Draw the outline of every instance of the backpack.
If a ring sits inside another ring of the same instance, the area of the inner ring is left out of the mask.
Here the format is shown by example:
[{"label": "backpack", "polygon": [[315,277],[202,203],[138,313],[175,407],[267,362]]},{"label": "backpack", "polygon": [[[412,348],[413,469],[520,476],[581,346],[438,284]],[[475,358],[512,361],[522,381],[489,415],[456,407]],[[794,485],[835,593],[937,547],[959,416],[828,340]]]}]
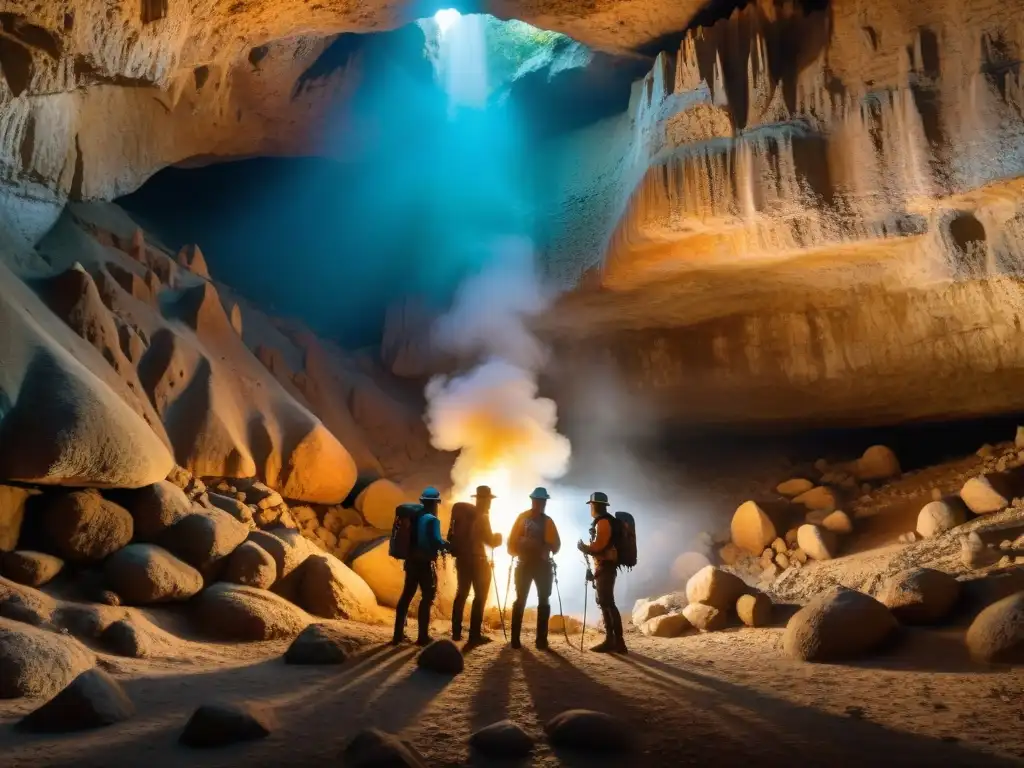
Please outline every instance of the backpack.
[{"label": "backpack", "polygon": [[458,502],[452,506],[451,517],[447,534],[447,538],[453,555],[458,557],[472,554],[474,531],[477,511],[474,505],[466,502]]},{"label": "backpack", "polygon": [[397,506],[389,544],[389,556],[399,560],[406,560],[413,551],[416,545],[418,522],[425,512],[424,508],[421,504],[405,503]]},{"label": "backpack", "polygon": [[613,538],[618,556],[618,566],[631,569],[637,565],[637,545],[635,523],[633,516],[629,513],[622,511],[617,511],[614,516],[613,531]]}]

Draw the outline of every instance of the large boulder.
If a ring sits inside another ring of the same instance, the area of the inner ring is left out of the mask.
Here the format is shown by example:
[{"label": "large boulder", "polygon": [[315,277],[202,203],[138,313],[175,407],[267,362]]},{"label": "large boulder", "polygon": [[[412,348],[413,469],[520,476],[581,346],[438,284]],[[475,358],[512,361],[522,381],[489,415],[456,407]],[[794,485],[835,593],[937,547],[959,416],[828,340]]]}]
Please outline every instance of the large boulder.
[{"label": "large boulder", "polygon": [[254,588],[224,583],[216,583],[201,592],[194,602],[199,625],[207,632],[217,637],[228,640],[251,641],[293,637],[303,630],[310,622],[310,617],[299,608],[278,595]]},{"label": "large boulder", "polygon": [[862,592],[838,587],[818,596],[795,614],[788,623],[783,636],[783,648],[788,655],[802,661],[823,662],[853,658],[870,651],[882,644],[897,627],[897,621],[883,604]]},{"label": "large boulder", "polygon": [[396,608],[404,583],[404,573],[401,562],[390,557],[388,541],[382,541],[357,556],[352,563],[352,570],[361,577],[370,588],[380,604],[392,608]]},{"label": "large boulder", "polygon": [[639,626],[642,635],[651,637],[672,638],[679,636],[691,628],[690,622],[683,613],[675,613],[658,616],[650,619]]},{"label": "large boulder", "polygon": [[375,729],[367,729],[357,733],[346,745],[342,754],[342,764],[349,768],[427,768],[427,762],[411,744],[391,734]]},{"label": "large boulder", "polygon": [[495,760],[507,760],[527,757],[533,751],[534,741],[521,727],[509,720],[504,720],[485,727],[473,733],[470,739],[470,745],[484,755]]},{"label": "large boulder", "polygon": [[235,550],[248,536],[250,532],[249,528],[236,520],[227,513],[218,509],[203,509],[195,508],[193,512],[166,530],[158,539],[157,543],[206,575],[210,574],[209,569]]},{"label": "large boulder", "polygon": [[390,531],[394,522],[396,506],[414,500],[415,496],[410,496],[394,483],[385,479],[379,479],[367,486],[357,497],[355,501],[355,507],[362,515],[368,524],[376,528]]},{"label": "large boulder", "polygon": [[965,523],[967,511],[965,506],[960,498],[950,498],[930,502],[920,509],[916,525],[916,532],[925,539],[934,538]]},{"label": "large boulder", "polygon": [[45,498],[41,513],[41,527],[46,547],[66,560],[75,563],[87,563],[98,562],[129,543],[133,533],[133,521],[128,511],[116,504],[103,498],[97,491],[88,490],[65,493],[55,493]]},{"label": "large boulder", "polygon": [[253,512],[248,505],[237,499],[214,492],[206,494],[212,506],[227,513],[233,518],[239,522],[248,526],[254,519]]},{"label": "large boulder", "polygon": [[966,635],[966,645],[973,659],[986,663],[1000,663],[1017,664],[1024,663],[1024,592],[1018,592],[994,603],[981,611],[970,626]]},{"label": "large boulder", "polygon": [[876,445],[868,448],[859,459],[854,462],[852,469],[854,475],[857,479],[865,481],[883,480],[898,476],[902,472],[898,459],[893,451],[884,445]]},{"label": "large boulder", "polygon": [[338,626],[325,624],[311,624],[298,635],[286,651],[284,658],[286,663],[300,665],[317,665],[342,664],[365,645],[364,639],[348,632]]},{"label": "large boulder", "polygon": [[7,618],[0,618],[0,699],[27,696],[45,698],[53,696],[84,671],[95,665],[95,656],[78,642],[70,637],[36,628]]},{"label": "large boulder", "polygon": [[106,627],[99,636],[98,641],[103,648],[110,653],[129,658],[144,658],[151,655],[151,645],[150,638],[140,630],[138,626],[129,619],[119,619]]},{"label": "large boulder", "polygon": [[13,550],[17,548],[25,513],[25,508],[29,499],[38,494],[38,491],[12,486],[0,485],[0,552]]},{"label": "large boulder", "polygon": [[853,526],[852,521],[849,516],[844,511],[836,510],[824,517],[821,522],[821,528],[834,534],[839,535],[846,535],[853,532]]},{"label": "large boulder", "polygon": [[1014,494],[1014,484],[1007,474],[996,474],[984,475],[969,479],[961,488],[960,497],[973,514],[979,515],[997,512],[1007,507]]},{"label": "large boulder", "polygon": [[135,714],[135,707],[118,682],[102,669],[92,668],[81,673],[53,698],[20,720],[17,725],[19,729],[41,733],[61,733],[105,727],[128,719]]},{"label": "large boulder", "polygon": [[763,509],[753,501],[747,501],[740,505],[735,512],[731,522],[730,530],[732,542],[737,546],[751,554],[760,554],[777,536],[775,525]]},{"label": "large boulder", "polygon": [[188,515],[192,513],[192,503],[181,488],[175,484],[166,480],[139,489],[111,493],[111,498],[127,509],[133,518],[133,540],[141,542],[153,542],[166,530]]},{"label": "large boulder", "polygon": [[717,631],[726,627],[728,618],[725,611],[703,603],[690,603],[682,611],[683,617],[695,628],[703,632]]},{"label": "large boulder", "polygon": [[794,502],[804,505],[808,510],[829,513],[835,510],[837,505],[837,500],[833,491],[829,488],[822,486],[818,486],[801,494],[794,499]]},{"label": "large boulder", "polygon": [[951,575],[929,568],[922,567],[902,571],[886,581],[878,595],[879,601],[888,607],[897,620],[904,624],[929,624],[939,621],[947,616],[956,604],[960,595],[960,583]]},{"label": "large boulder", "polygon": [[759,592],[742,595],[738,599],[736,605],[736,613],[744,625],[751,627],[762,627],[767,626],[771,623],[773,605],[771,599],[764,593]]},{"label": "large boulder", "polygon": [[[140,487],[163,479],[175,464],[162,435],[163,430],[149,406],[127,384],[93,345],[80,336],[4,265],[0,264],[0,376],[0,402],[4,403],[0,417],[0,477],[15,481],[48,485],[116,487]],[[105,311],[88,276],[81,271],[75,295],[67,297],[72,306],[89,284],[95,300],[89,308],[102,316]],[[105,324],[116,340],[116,331],[109,315],[91,318]]]},{"label": "large boulder", "polygon": [[798,547],[812,559],[822,561],[834,558],[838,551],[838,541],[835,534],[816,525],[808,523],[799,527],[797,534]]},{"label": "large boulder", "polygon": [[247,541],[257,545],[272,557],[276,566],[277,582],[294,574],[307,558],[316,552],[301,536],[295,537],[292,532],[281,528],[277,528],[272,531],[251,531],[247,537]]},{"label": "large boulder", "polygon": [[179,738],[179,743],[194,748],[218,747],[230,744],[263,738],[270,734],[276,725],[274,713],[268,706],[246,702],[233,702],[202,705],[192,714]]},{"label": "large boulder", "polygon": [[716,608],[724,614],[733,608],[738,598],[747,590],[747,586],[740,578],[721,569],[709,565],[702,569],[689,580],[686,587],[686,597],[690,603],[702,603]]},{"label": "large boulder", "polygon": [[636,601],[633,608],[631,616],[631,620],[634,626],[640,627],[652,619],[665,615],[669,612],[669,608],[664,604],[657,600],[642,598]]},{"label": "large boulder", "polygon": [[544,727],[550,743],[554,747],[597,752],[615,752],[629,750],[633,745],[633,731],[625,722],[604,713],[589,710],[577,709],[562,712],[547,722]]},{"label": "large boulder", "polygon": [[777,485],[775,491],[781,495],[791,498],[796,497],[812,489],[814,485],[811,481],[801,478],[793,478]]},{"label": "large boulder", "polygon": [[451,640],[441,639],[430,643],[417,655],[417,664],[419,668],[440,674],[452,676],[460,674],[464,669],[464,661],[461,651]]},{"label": "large boulder", "polygon": [[221,577],[223,581],[263,589],[269,589],[275,581],[277,576],[277,564],[274,558],[262,547],[254,541],[248,540],[243,543],[230,554]]},{"label": "large boulder", "polygon": [[138,605],[186,600],[197,594],[203,587],[203,577],[195,568],[177,558],[165,549],[151,544],[135,543],[128,546],[108,558],[104,564],[104,574],[110,589],[119,595],[123,604]]},{"label": "large boulder", "polygon": [[0,572],[5,577],[17,583],[34,587],[38,587],[50,582],[62,569],[65,563],[59,558],[43,553],[27,551],[0,552]]},{"label": "large boulder", "polygon": [[358,620],[372,622],[378,618],[377,602],[374,593],[361,577],[332,555],[325,554],[308,557],[302,566],[301,604],[309,613],[326,618]]}]

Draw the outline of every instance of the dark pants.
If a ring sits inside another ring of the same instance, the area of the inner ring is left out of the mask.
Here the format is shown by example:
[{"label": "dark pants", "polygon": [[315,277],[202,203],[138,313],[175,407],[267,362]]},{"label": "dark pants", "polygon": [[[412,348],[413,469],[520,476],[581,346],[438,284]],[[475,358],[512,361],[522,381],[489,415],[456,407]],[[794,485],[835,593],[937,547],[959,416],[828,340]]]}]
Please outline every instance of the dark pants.
[{"label": "dark pants", "polygon": [[464,609],[471,587],[474,595],[471,610],[469,637],[475,637],[481,634],[485,604],[491,584],[490,564],[486,557],[470,556],[456,559],[457,589],[453,603],[452,630],[453,636],[458,640],[461,636]]},{"label": "dark pants", "polygon": [[409,607],[418,588],[421,596],[418,614],[419,636],[421,640],[428,637],[432,603],[436,593],[436,574],[433,561],[418,559],[407,559],[404,564],[405,576],[403,590],[396,609],[396,621],[394,633],[395,638],[400,638],[404,633],[405,622]]},{"label": "dark pants", "polygon": [[519,647],[522,622],[526,603],[532,585],[536,585],[538,601],[536,644],[538,648],[547,648],[547,630],[551,610],[549,602],[553,584],[553,570],[550,560],[518,560],[515,572],[516,599],[513,605],[512,618],[512,647]]},{"label": "dark pants", "polygon": [[601,610],[605,625],[606,636],[611,640],[622,642],[623,638],[622,619],[616,605],[614,592],[617,575],[617,569],[615,564],[598,561],[595,567],[594,582],[597,603]]}]

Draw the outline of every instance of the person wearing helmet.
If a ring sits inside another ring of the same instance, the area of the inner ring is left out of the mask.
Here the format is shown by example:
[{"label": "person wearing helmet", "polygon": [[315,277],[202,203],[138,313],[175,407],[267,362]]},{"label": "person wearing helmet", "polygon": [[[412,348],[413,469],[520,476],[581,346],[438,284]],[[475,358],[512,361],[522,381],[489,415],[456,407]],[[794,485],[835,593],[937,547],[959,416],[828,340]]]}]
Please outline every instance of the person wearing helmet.
[{"label": "person wearing helmet", "polygon": [[532,585],[536,585],[538,601],[537,617],[536,648],[543,650],[548,648],[547,635],[550,612],[550,599],[553,583],[552,555],[557,554],[560,549],[560,538],[553,520],[545,514],[546,502],[551,498],[545,488],[539,486],[530,494],[531,508],[518,516],[509,535],[508,550],[512,556],[518,558],[515,573],[516,598],[513,604],[511,623],[511,646],[517,649],[521,647],[520,636],[525,606]]},{"label": "person wearing helmet", "polygon": [[454,598],[452,618],[452,638],[456,641],[461,640],[464,609],[471,588],[473,593],[468,640],[470,645],[486,644],[491,640],[482,631],[484,610],[491,584],[491,569],[485,548],[501,546],[503,535],[492,531],[489,513],[494,496],[489,486],[482,485],[477,487],[473,504],[459,502],[453,506],[448,538],[453,550],[457,579],[457,590]]},{"label": "person wearing helmet", "polygon": [[421,591],[418,613],[418,634],[417,645],[424,646],[432,642],[429,633],[431,607],[436,594],[437,581],[435,563],[438,555],[449,550],[448,542],[441,537],[440,521],[437,514],[441,499],[439,491],[432,487],[426,487],[419,500],[423,510],[416,522],[415,545],[404,563],[405,576],[403,589],[396,608],[396,620],[392,644],[397,645],[405,640],[404,628],[408,610],[417,590]]},{"label": "person wearing helmet", "polygon": [[604,641],[590,649],[595,653],[628,653],[624,641],[621,616],[615,604],[614,590],[618,566],[618,553],[616,547],[616,519],[608,513],[609,501],[605,493],[599,491],[591,494],[588,502],[593,520],[590,530],[590,545],[578,540],[577,549],[594,559],[593,578],[597,603],[603,615],[606,636]]}]

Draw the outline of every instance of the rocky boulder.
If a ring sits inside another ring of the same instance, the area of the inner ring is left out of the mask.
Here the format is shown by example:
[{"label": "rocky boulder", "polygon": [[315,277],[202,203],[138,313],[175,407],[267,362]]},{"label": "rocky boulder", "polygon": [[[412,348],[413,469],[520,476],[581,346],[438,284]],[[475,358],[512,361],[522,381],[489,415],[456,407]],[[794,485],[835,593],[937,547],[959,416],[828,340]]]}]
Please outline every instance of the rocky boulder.
[{"label": "rocky boulder", "polygon": [[470,739],[470,746],[489,758],[499,760],[519,759],[527,757],[532,751],[534,746],[534,740],[519,726],[509,720],[504,720],[485,727],[473,733]]},{"label": "rocky boulder", "polygon": [[53,494],[46,497],[41,512],[42,533],[48,546],[65,560],[76,563],[90,563],[99,561],[128,544],[133,534],[133,519],[128,511],[116,504],[103,498],[98,492],[89,490]]},{"label": "rocky boulder", "polygon": [[25,696],[36,697],[51,697],[73,680],[81,673],[95,664],[95,656],[75,640],[63,635],[43,630],[6,618],[0,618],[0,699]]},{"label": "rocky boulder", "polygon": [[181,488],[169,481],[164,480],[139,489],[111,493],[111,498],[128,510],[133,519],[133,540],[141,542],[153,542],[167,529],[192,512],[192,504]]},{"label": "rocky boulder", "polygon": [[967,515],[966,507],[960,498],[950,498],[930,502],[921,509],[917,519],[916,532],[925,539],[934,538],[965,523]]},{"label": "rocky boulder", "polygon": [[840,536],[849,534],[853,532],[853,525],[849,516],[841,510],[837,510],[824,517],[821,523],[821,528],[832,533]]},{"label": "rocky boulder", "polygon": [[797,538],[798,547],[812,559],[822,561],[834,558],[838,552],[838,541],[835,534],[814,524],[806,524],[798,527]]},{"label": "rocky boulder", "polygon": [[195,508],[193,512],[168,529],[158,538],[157,543],[208,577],[211,569],[246,540],[250,532],[249,528],[233,518],[227,513],[218,509],[209,510]]},{"label": "rocky boulder", "polygon": [[20,720],[17,725],[18,729],[40,733],[61,733],[105,727],[131,718],[135,713],[135,707],[118,682],[100,668],[92,668],[81,673],[53,698]]},{"label": "rocky boulder", "polygon": [[119,595],[124,605],[139,605],[186,600],[197,594],[203,587],[203,577],[196,569],[156,545],[138,543],[129,545],[108,558],[104,564],[104,574],[110,588]]},{"label": "rocky boulder", "polygon": [[65,564],[61,559],[54,556],[42,553],[29,551],[0,552],[0,572],[5,577],[17,583],[34,587],[42,586],[50,581],[59,574]]},{"label": "rocky boulder", "polygon": [[452,676],[460,674],[464,669],[464,661],[461,651],[451,640],[441,639],[430,643],[417,655],[417,666],[422,669],[444,675]]},{"label": "rocky boulder", "polygon": [[776,492],[786,497],[793,498],[798,496],[811,490],[814,486],[812,482],[808,480],[800,478],[795,478],[783,482],[776,486]]},{"label": "rocky boulder", "polygon": [[801,504],[809,510],[830,513],[836,509],[837,501],[835,494],[831,489],[823,486],[818,486],[801,494],[794,499],[794,502]]},{"label": "rocky boulder", "polygon": [[144,658],[151,655],[150,645],[147,638],[134,623],[127,619],[120,619],[107,626],[99,636],[99,643],[104,649],[113,654],[129,658]]},{"label": "rocky boulder", "polygon": [[179,738],[179,743],[192,748],[204,748],[224,746],[230,744],[264,738],[272,732],[276,725],[274,714],[271,709],[263,705],[246,702],[203,704],[192,714]]},{"label": "rocky boulder", "polygon": [[879,601],[887,607],[899,622],[906,624],[930,624],[942,620],[952,611],[960,595],[960,583],[952,576],[943,572],[928,568],[913,568],[902,572],[890,578],[883,586],[878,596]]},{"label": "rocky boulder", "polygon": [[412,745],[391,734],[375,729],[366,729],[356,734],[346,745],[342,754],[342,764],[349,768],[379,768],[383,766],[390,768],[427,768],[427,762]]},{"label": "rocky boulder", "polygon": [[656,600],[641,598],[636,601],[632,610],[631,619],[633,626],[640,627],[650,620],[667,614],[669,611],[668,607]]},{"label": "rocky boulder", "polygon": [[795,614],[788,623],[783,636],[783,648],[789,656],[803,661],[822,662],[854,658],[874,649],[883,643],[897,627],[896,620],[884,605],[866,594],[839,586],[818,596]]},{"label": "rocky boulder", "polygon": [[738,598],[736,605],[736,612],[739,618],[747,627],[761,627],[768,626],[771,622],[773,605],[771,600],[766,594],[758,592],[743,595]]},{"label": "rocky boulder", "polygon": [[726,612],[702,603],[691,603],[683,609],[682,614],[693,627],[703,632],[717,631],[726,628],[728,618]]},{"label": "rocky boulder", "polygon": [[0,552],[11,551],[17,547],[25,514],[25,508],[29,499],[38,494],[38,491],[12,486],[0,485]]},{"label": "rocky boulder", "polygon": [[311,624],[298,635],[285,653],[284,659],[286,663],[300,665],[319,665],[342,664],[365,645],[364,639],[335,626],[324,624]]},{"label": "rocky boulder", "polygon": [[222,581],[263,589],[269,589],[275,581],[277,576],[277,564],[272,556],[262,547],[253,540],[246,540],[228,556],[224,571],[221,576]]},{"label": "rocky boulder", "polygon": [[253,531],[248,534],[247,541],[257,545],[271,556],[275,563],[278,582],[295,573],[307,557],[315,553],[305,540],[293,536],[291,532],[284,529],[277,528],[270,531]]},{"label": "rocky boulder", "polygon": [[302,566],[300,604],[313,615],[334,619],[346,619],[373,622],[378,618],[377,602],[374,593],[361,577],[331,554],[309,556]]},{"label": "rocky boulder", "polygon": [[973,659],[985,663],[1024,664],[1024,592],[1020,592],[1001,599],[981,611],[970,626],[966,635],[966,645]]},{"label": "rocky boulder", "polygon": [[253,641],[293,637],[303,630],[310,622],[309,617],[299,608],[278,595],[254,588],[224,583],[216,583],[201,592],[195,601],[197,619],[201,628],[212,635],[226,640]]},{"label": "rocky boulder", "polygon": [[902,471],[896,454],[886,446],[876,445],[868,448],[858,460],[853,464],[852,471],[856,478],[863,481],[884,480],[898,476]]},{"label": "rocky boulder", "polygon": [[254,520],[253,511],[244,503],[237,499],[214,492],[210,492],[208,495],[209,500],[213,506],[220,510],[225,512],[239,522],[245,524],[248,528],[250,523]]},{"label": "rocky boulder", "polygon": [[740,505],[735,512],[731,522],[730,529],[732,542],[738,547],[751,554],[759,555],[777,536],[775,525],[770,518],[760,506],[751,500]]},{"label": "rocky boulder", "polygon": [[633,731],[626,723],[612,716],[596,711],[579,709],[562,712],[554,717],[545,724],[544,729],[550,743],[554,747],[597,752],[616,752],[628,750],[633,746]]},{"label": "rocky boulder", "polygon": [[388,541],[382,541],[358,555],[352,562],[352,570],[361,577],[370,588],[380,604],[392,608],[396,608],[404,583],[404,574],[400,562],[390,557],[388,553]]},{"label": "rocky boulder", "polygon": [[406,502],[413,501],[415,497],[406,493],[394,483],[385,479],[379,479],[367,486],[357,497],[355,501],[355,507],[370,526],[381,529],[390,531],[394,522],[396,506]]},{"label": "rocky boulder", "polygon": [[672,638],[679,636],[691,628],[690,622],[683,613],[673,613],[650,618],[639,627],[642,634],[649,637]]},{"label": "rocky boulder", "polygon": [[687,600],[691,603],[702,603],[716,608],[724,613],[732,609],[740,595],[747,590],[746,584],[736,576],[713,566],[706,566],[691,578],[687,584],[686,591]]},{"label": "rocky boulder", "polygon": [[960,492],[960,497],[973,514],[979,515],[997,512],[1007,507],[1014,495],[1015,485],[1007,474],[999,473],[970,478],[963,486]]}]

